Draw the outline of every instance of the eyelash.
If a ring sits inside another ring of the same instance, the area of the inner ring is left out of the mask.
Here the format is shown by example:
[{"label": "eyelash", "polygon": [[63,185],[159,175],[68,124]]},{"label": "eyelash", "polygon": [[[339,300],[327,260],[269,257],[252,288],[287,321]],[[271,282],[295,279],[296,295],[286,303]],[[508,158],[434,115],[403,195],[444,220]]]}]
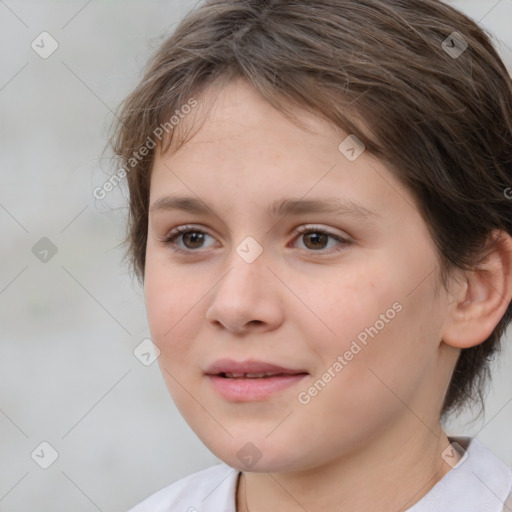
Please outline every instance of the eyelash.
[{"label": "eyelash", "polygon": [[[166,246],[169,246],[174,252],[184,254],[190,254],[195,252],[199,252],[199,249],[182,249],[176,246],[174,242],[179,237],[189,233],[199,233],[211,236],[206,232],[193,226],[183,226],[176,228],[159,240]],[[334,234],[322,228],[318,228],[313,226],[298,228],[298,233],[297,240],[301,235],[313,233],[325,235],[334,239],[341,244],[333,250],[332,249],[328,252],[338,252],[344,249],[344,246],[350,245],[351,241]],[[325,249],[316,251],[307,249],[300,249],[312,253],[321,253],[326,251]]]}]

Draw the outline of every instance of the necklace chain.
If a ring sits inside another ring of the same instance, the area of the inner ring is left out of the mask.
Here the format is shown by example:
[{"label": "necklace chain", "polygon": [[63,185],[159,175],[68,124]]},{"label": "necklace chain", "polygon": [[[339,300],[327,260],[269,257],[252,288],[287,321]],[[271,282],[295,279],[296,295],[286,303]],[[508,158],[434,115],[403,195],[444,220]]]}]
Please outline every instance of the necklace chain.
[{"label": "necklace chain", "polygon": [[247,502],[246,487],[246,479],[244,473],[241,474],[244,476],[244,492],[245,500],[246,512],[250,512],[248,506]]}]

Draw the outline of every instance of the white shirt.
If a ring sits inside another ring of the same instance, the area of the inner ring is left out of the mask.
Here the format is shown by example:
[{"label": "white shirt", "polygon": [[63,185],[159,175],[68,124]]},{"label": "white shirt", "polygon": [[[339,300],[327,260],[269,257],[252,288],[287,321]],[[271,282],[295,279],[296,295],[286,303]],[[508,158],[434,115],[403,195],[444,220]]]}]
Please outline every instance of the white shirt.
[{"label": "white shirt", "polygon": [[[426,495],[405,512],[512,512],[512,471],[498,458],[475,439],[459,437],[450,439],[450,443],[454,441],[466,448],[466,454]],[[127,512],[236,512],[236,490],[240,472],[224,463],[222,463],[185,477],[157,492]]]}]

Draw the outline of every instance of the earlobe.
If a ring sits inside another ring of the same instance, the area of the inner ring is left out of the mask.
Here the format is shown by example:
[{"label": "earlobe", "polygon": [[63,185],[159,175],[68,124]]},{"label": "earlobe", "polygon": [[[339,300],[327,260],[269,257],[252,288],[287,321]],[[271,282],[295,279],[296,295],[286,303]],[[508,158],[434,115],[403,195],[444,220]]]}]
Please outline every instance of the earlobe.
[{"label": "earlobe", "polygon": [[478,345],[487,339],[503,316],[512,299],[512,238],[506,233],[502,231],[493,234],[496,241],[489,251],[485,259],[472,270],[465,272],[465,283],[459,286],[459,295],[456,301],[452,303],[452,308],[443,332],[443,341],[447,344],[459,348],[467,348]]}]

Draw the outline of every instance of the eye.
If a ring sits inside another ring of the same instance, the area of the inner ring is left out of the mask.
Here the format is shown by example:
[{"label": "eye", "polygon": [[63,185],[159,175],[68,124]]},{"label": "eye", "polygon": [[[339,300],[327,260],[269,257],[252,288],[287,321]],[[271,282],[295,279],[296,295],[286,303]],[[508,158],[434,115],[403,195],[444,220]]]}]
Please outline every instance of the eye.
[{"label": "eye", "polygon": [[299,229],[299,236],[296,240],[304,239],[304,245],[306,246],[306,250],[311,250],[314,252],[318,252],[329,248],[324,246],[330,241],[328,240],[331,239],[339,242],[338,246],[333,251],[339,251],[352,242],[342,237],[317,226],[306,226]]},{"label": "eye", "polygon": [[[166,245],[172,245],[174,251],[183,253],[193,251],[198,248],[202,248],[202,245],[206,237],[214,238],[205,232],[192,226],[181,226],[168,233],[161,241]],[[175,241],[180,238],[181,238],[185,247],[179,247]]]},{"label": "eye", "polygon": [[[161,239],[162,243],[167,246],[172,246],[172,250],[176,252],[183,253],[198,252],[195,250],[204,248],[204,242],[206,237],[214,238],[204,231],[193,226],[184,225],[174,229]],[[316,226],[304,226],[298,230],[299,234],[296,240],[304,239],[305,250],[311,252],[320,252],[333,247],[326,247],[329,243],[329,239],[338,242],[338,247],[334,247],[334,252],[343,250],[344,246],[349,245],[350,241],[338,235]],[[180,247],[177,243],[180,238],[183,245]]]}]

